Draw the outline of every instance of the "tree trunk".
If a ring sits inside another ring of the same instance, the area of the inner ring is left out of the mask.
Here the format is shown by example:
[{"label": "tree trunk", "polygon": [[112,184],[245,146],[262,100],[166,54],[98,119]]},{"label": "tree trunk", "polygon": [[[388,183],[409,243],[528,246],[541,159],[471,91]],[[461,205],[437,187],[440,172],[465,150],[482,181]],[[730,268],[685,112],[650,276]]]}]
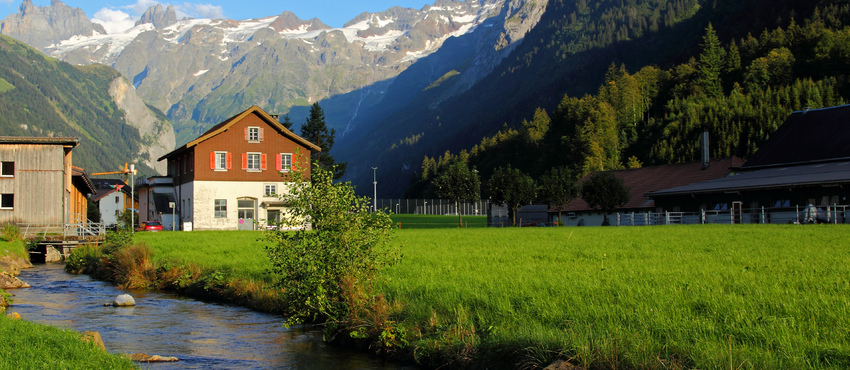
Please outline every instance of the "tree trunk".
[{"label": "tree trunk", "polygon": [[459,223],[459,227],[463,227],[462,217],[461,214],[459,205],[459,201],[456,201],[456,211],[458,215]]}]

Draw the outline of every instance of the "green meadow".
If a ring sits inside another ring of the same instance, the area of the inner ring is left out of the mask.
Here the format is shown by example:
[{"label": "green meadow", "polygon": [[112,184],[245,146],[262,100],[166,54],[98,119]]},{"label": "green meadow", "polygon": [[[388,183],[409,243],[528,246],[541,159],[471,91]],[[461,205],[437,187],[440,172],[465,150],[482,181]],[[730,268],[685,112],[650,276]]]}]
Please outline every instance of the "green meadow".
[{"label": "green meadow", "polygon": [[[850,368],[850,249],[846,248],[849,229],[846,225],[689,225],[642,227],[480,228],[402,229],[396,231],[393,242],[402,245],[402,262],[386,270],[379,289],[400,308],[395,317],[406,329],[409,356],[429,367],[451,362],[452,366],[526,367],[545,366],[557,358],[585,368]],[[268,281],[266,258],[260,232],[139,233],[135,238],[149,242],[157,259],[183,260],[238,275]]]}]

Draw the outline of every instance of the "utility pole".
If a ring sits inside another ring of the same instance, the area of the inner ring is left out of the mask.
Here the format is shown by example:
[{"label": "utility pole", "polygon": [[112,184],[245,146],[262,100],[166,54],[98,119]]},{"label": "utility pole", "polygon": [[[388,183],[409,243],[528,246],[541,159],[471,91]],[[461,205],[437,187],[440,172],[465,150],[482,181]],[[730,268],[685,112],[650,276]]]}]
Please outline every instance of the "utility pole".
[{"label": "utility pole", "polygon": [[373,212],[377,212],[376,203],[377,198],[376,187],[377,189],[376,173],[377,167],[372,167],[373,171],[373,185],[374,189],[373,196]]},{"label": "utility pole", "polygon": [[134,233],[135,229],[135,212],[134,189],[134,185],[135,165],[130,163],[130,169],[129,169],[131,177],[131,209],[130,207],[131,215],[131,233]]}]

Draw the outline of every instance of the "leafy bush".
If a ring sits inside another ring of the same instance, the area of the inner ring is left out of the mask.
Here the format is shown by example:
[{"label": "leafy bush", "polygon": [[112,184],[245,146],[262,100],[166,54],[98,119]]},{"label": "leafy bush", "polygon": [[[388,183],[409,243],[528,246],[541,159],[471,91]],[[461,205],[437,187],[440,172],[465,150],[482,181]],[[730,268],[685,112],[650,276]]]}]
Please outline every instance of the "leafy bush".
[{"label": "leafy bush", "polygon": [[76,248],[66,260],[65,271],[74,274],[88,274],[97,276],[98,274],[102,256],[102,252],[101,247],[94,245],[89,244]]},{"label": "leafy bush", "polygon": [[[381,268],[393,262],[396,254],[387,246],[392,228],[392,223],[388,214],[381,212],[369,213],[370,199],[355,196],[353,187],[348,183],[333,183],[333,171],[314,166],[312,183],[305,181],[299,174],[287,195],[282,196],[284,202],[290,205],[290,212],[284,217],[283,226],[297,228],[295,232],[279,230],[269,232],[268,239],[278,244],[267,248],[275,273],[280,275],[279,284],[284,290],[284,299],[288,306],[289,317],[286,326],[306,321],[325,321],[335,328],[343,328],[353,310],[350,292],[346,292],[346,286],[366,286],[376,277]],[[371,294],[353,295],[361,299],[372,300]]]}]

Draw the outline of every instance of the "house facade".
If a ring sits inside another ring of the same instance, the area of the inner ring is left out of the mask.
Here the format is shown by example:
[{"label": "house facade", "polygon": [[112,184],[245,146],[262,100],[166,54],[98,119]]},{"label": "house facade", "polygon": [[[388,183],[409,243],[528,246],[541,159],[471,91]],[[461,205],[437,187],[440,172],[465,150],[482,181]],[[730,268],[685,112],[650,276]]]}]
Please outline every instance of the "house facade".
[{"label": "house facade", "polygon": [[96,203],[100,212],[101,218],[101,222],[106,225],[116,225],[122,213],[129,209],[135,209],[139,202],[133,203],[131,200],[131,188],[124,181],[116,179],[97,179],[93,181],[96,192],[92,197],[92,201]]},{"label": "house facade", "polygon": [[81,168],[72,166],[72,149],[79,145],[79,138],[39,137],[0,137],[0,223],[33,224],[60,224],[86,222],[87,196],[93,192],[93,186],[86,173]]},{"label": "house facade", "polygon": [[[161,209],[155,200],[145,205],[144,217],[156,217],[162,214],[176,213],[181,228],[185,230],[250,230],[267,223],[278,221],[285,208],[278,195],[286,191],[288,184],[286,174],[298,170],[309,176],[309,157],[311,152],[321,150],[318,146],[293,133],[257,106],[252,107],[214,126],[199,137],[160,158],[167,161],[168,175],[175,209]],[[142,195],[142,199],[153,199],[157,186],[150,186],[151,193]]]}]

